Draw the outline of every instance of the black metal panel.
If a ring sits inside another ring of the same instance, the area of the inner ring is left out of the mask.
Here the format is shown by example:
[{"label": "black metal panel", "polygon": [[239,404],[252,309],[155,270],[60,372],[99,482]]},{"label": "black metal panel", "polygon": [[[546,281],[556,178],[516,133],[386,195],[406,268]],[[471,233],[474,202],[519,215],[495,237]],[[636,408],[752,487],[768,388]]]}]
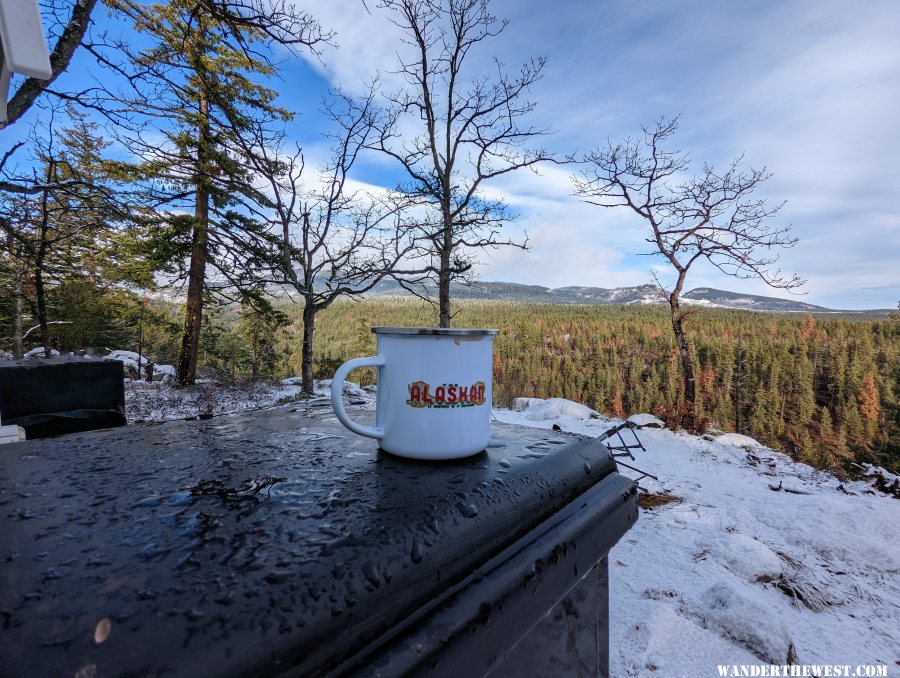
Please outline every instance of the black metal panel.
[{"label": "black metal panel", "polygon": [[5,425],[18,425],[24,428],[29,439],[40,438],[125,425],[124,392],[124,370],[122,362],[117,360],[57,359],[28,361],[0,361],[0,417]]},{"label": "black metal panel", "polygon": [[[590,552],[604,553],[637,514],[631,484],[617,474],[606,450],[588,438],[497,424],[489,451],[459,462],[427,463],[403,460],[376,452],[374,441],[350,434],[314,402],[299,411],[274,410],[213,419],[87,433],[65,439],[24,442],[0,460],[0,676],[74,675],[85,667],[99,675],[164,675],[207,676],[295,674],[313,677],[343,671],[386,649],[412,630],[408,622],[435,616],[441,607],[463,604],[468,611],[484,580],[497,583],[484,601],[498,603],[489,616],[497,621],[522,601],[535,601],[513,619],[521,637],[592,565]],[[604,509],[593,517],[582,497],[600,486],[611,488]],[[510,648],[502,648],[486,658],[485,669]],[[549,563],[528,574],[528,561]],[[572,530],[557,533],[547,527],[558,523]]]},{"label": "black metal panel", "polygon": [[609,607],[608,558],[604,557],[559,603],[557,603],[529,634],[488,674],[489,678],[555,677],[562,676],[577,678],[609,678]]}]

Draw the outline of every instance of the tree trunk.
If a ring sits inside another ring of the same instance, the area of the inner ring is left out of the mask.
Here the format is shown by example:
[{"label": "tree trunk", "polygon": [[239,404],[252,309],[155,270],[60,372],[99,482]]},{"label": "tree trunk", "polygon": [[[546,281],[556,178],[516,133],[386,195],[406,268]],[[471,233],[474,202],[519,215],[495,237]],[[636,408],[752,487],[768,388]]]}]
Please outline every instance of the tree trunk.
[{"label": "tree trunk", "polygon": [[257,318],[251,318],[250,334],[251,346],[251,359],[250,363],[251,379],[255,381],[258,377],[260,360],[261,347],[259,323]]},{"label": "tree trunk", "polygon": [[[41,342],[44,349],[45,357],[51,357],[51,352],[46,303],[46,292],[43,279],[43,268],[48,248],[47,237],[50,228],[49,197],[49,192],[44,190],[41,197],[41,218],[39,230],[39,239],[34,264],[34,278],[37,318],[40,329]],[[55,160],[51,158],[48,162],[45,177],[48,184],[55,179]]]},{"label": "tree trunk", "polygon": [[439,304],[439,327],[446,328],[450,327],[451,321],[450,283],[451,279],[450,264],[450,259],[452,251],[452,226],[449,222],[449,215],[445,214],[444,218],[445,222],[442,245],[440,255],[440,268],[438,282]]},{"label": "tree trunk", "polygon": [[680,357],[684,381],[684,402],[692,407],[695,403],[695,375],[693,362],[684,330],[683,325],[684,316],[680,308],[678,293],[672,293],[669,298],[671,313],[672,327],[675,335]]},{"label": "tree trunk", "polygon": [[203,297],[208,241],[208,195],[205,187],[198,187],[188,284],[188,292],[184,326],[178,360],[177,380],[180,385],[191,385],[195,383],[199,341],[202,325]]},{"label": "tree trunk", "polygon": [[316,309],[311,300],[307,299],[303,311],[303,328],[302,361],[301,373],[302,377],[302,387],[304,392],[309,395],[313,395],[313,376],[312,371],[313,347]]},{"label": "tree trunk", "polygon": [[14,337],[13,354],[16,359],[20,359],[24,356],[23,341],[23,322],[24,306],[23,273],[17,260],[15,263],[15,306],[14,329]]},{"label": "tree trunk", "polygon": [[744,375],[743,362],[743,352],[740,335],[739,334],[735,365],[735,374],[732,382],[734,409],[735,407],[735,431],[739,433],[742,432],[742,409],[743,405],[742,396]]},{"label": "tree trunk", "polygon": [[43,257],[40,257],[36,265],[34,275],[37,318],[40,329],[41,342],[44,349],[45,357],[51,357],[51,353],[49,333],[49,328],[47,320],[46,297],[41,268]]},{"label": "tree trunk", "polygon": [[[143,334],[143,327],[144,305],[143,298],[141,301],[141,307],[139,315],[138,340],[137,347],[138,358],[137,365],[137,380],[140,380],[142,373]],[[146,381],[152,381],[152,370],[150,371],[150,378]]]},{"label": "tree trunk", "polygon": [[195,383],[200,334],[202,325],[203,297],[205,282],[205,272],[208,256],[209,206],[209,193],[207,185],[209,130],[209,120],[208,101],[205,96],[200,96],[199,107],[201,119],[198,140],[198,169],[199,179],[197,183],[194,224],[188,281],[188,291],[183,332],[178,359],[177,382],[181,385],[191,385]]}]

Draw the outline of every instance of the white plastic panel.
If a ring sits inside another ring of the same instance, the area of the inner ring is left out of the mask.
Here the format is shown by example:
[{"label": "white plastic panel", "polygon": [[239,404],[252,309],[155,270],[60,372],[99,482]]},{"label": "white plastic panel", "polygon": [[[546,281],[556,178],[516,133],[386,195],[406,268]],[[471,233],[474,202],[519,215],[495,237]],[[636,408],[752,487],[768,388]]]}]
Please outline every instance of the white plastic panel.
[{"label": "white plastic panel", "polygon": [[0,38],[2,42],[6,69],[12,72],[41,79],[49,79],[52,72],[38,4],[38,0],[0,0]]}]

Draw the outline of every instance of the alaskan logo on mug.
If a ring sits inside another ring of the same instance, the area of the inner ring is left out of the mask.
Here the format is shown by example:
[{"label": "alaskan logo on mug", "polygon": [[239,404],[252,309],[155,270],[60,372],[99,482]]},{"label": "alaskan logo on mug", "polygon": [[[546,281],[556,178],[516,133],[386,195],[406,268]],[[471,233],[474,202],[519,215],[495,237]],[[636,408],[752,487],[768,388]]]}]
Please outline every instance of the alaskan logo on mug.
[{"label": "alaskan logo on mug", "polygon": [[471,407],[484,404],[486,387],[485,382],[479,381],[469,386],[461,386],[457,384],[442,384],[432,389],[431,385],[424,381],[416,381],[408,385],[409,398],[405,403],[415,408],[452,408]]}]

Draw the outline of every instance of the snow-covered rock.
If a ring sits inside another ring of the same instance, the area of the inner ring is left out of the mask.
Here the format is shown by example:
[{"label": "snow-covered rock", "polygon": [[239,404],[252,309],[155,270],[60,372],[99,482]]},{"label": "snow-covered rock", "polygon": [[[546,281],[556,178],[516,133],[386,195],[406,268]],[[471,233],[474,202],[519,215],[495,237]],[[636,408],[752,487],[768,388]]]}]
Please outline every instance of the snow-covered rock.
[{"label": "snow-covered rock", "polygon": [[765,663],[783,665],[789,663],[789,655],[796,651],[786,627],[777,619],[768,614],[766,609],[751,600],[726,583],[718,582],[712,586],[701,596],[697,612],[706,628],[748,650]]},{"label": "snow-covered rock", "polygon": [[[104,358],[122,361],[125,368],[126,376],[130,378],[139,380],[145,378],[147,367],[152,361],[136,352],[121,350],[114,350]],[[170,365],[160,364],[153,363],[153,379],[174,379],[176,372],[174,367]]]},{"label": "snow-covered rock", "polygon": [[748,436],[736,433],[725,433],[712,438],[717,442],[721,444],[745,448],[761,448],[765,447],[764,445],[753,438]]},{"label": "snow-covered rock", "polygon": [[744,534],[733,532],[710,535],[709,539],[698,541],[698,548],[709,552],[710,556],[729,570],[749,582],[758,582],[765,579],[774,580],[784,572],[784,563],[775,552],[763,543]]},{"label": "snow-covered rock", "polygon": [[631,415],[627,420],[627,421],[639,428],[649,427],[652,428],[664,428],[665,426],[664,422],[654,415],[646,413]]},{"label": "snow-covered rock", "polygon": [[[363,388],[356,384],[348,381],[344,381],[342,391],[344,396],[359,399],[371,399],[371,393],[367,391]],[[316,381],[316,392],[330,397],[331,393],[332,381],[331,379]]]},{"label": "snow-covered rock", "polygon": [[562,398],[543,399],[535,398],[515,398],[513,409],[519,412],[527,412],[532,419],[548,421],[555,420],[565,417],[580,420],[601,418],[601,415],[594,410],[582,404]]}]

